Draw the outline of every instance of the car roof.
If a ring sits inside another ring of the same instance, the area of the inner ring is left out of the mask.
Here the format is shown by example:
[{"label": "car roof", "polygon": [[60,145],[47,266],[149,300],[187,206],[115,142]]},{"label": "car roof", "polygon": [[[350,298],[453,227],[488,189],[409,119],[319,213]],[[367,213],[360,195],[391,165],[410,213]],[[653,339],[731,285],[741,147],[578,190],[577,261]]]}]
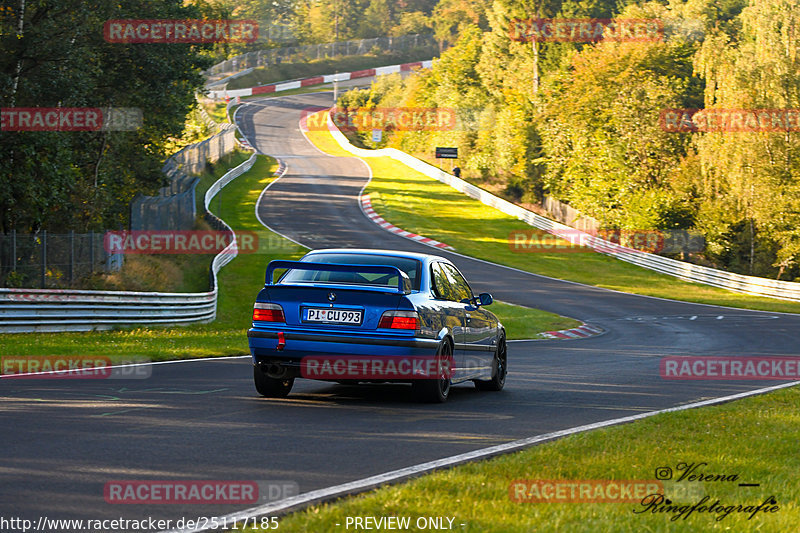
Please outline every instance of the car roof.
[{"label": "car roof", "polygon": [[437,255],[395,250],[377,249],[340,248],[339,248],[333,248],[329,249],[316,249],[305,255],[315,255],[321,253],[354,254],[367,255],[386,255],[396,257],[415,259],[425,262],[440,260],[450,262],[445,258]]}]

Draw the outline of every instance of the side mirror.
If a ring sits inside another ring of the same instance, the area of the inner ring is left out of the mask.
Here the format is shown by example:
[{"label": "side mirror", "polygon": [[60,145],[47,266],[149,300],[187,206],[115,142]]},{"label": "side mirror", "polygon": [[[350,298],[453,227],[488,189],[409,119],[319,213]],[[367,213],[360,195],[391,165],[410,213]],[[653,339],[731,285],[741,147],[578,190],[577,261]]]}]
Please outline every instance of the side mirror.
[{"label": "side mirror", "polygon": [[485,306],[489,305],[493,303],[493,299],[490,293],[481,293],[478,297],[478,301],[480,305]]}]

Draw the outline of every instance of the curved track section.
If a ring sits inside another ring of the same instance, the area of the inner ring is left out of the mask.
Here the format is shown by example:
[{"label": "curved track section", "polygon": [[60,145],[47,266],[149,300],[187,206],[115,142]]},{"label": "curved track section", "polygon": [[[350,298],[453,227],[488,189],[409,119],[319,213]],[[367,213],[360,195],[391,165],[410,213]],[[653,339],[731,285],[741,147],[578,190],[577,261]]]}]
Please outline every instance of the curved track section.
[{"label": "curved track section", "polygon": [[[0,468],[5,514],[35,519],[40,516],[67,518],[117,518],[222,516],[248,506],[110,505],[103,500],[103,485],[112,480],[206,479],[293,480],[307,492],[518,439],[759,388],[773,383],[716,381],[692,382],[664,381],[659,376],[659,359],[666,355],[798,355],[800,317],[698,305],[630,295],[538,276],[442,251],[462,269],[478,290],[490,291],[499,299],[561,313],[605,328],[608,334],[584,340],[515,342],[510,346],[510,372],[505,390],[500,394],[482,393],[467,385],[455,387],[446,405],[416,404],[406,385],[349,387],[300,380],[288,399],[266,400],[254,394],[248,357],[152,365],[152,377],[141,381],[79,380],[0,380],[0,415],[4,427]],[[367,219],[359,208],[359,193],[369,178],[368,167],[357,159],[324,156],[306,141],[297,126],[302,108],[332,105],[332,95],[326,93],[251,101],[238,113],[241,128],[258,151],[279,157],[289,168],[261,197],[258,207],[260,218],[270,227],[309,247],[346,246],[395,248],[428,252],[432,249],[384,231]],[[254,292],[262,280],[253,279]]]}]

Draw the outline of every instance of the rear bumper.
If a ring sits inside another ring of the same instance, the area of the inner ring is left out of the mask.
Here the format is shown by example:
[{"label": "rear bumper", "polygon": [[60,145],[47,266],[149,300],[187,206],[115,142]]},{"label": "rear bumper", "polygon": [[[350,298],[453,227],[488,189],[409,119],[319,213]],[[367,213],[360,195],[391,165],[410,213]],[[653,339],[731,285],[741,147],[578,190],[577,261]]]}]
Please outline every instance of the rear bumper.
[{"label": "rear bumper", "polygon": [[[436,354],[440,342],[435,339],[376,333],[352,335],[348,334],[318,333],[294,329],[289,327],[279,329],[251,328],[248,332],[249,347],[254,363],[278,362],[299,364],[304,357],[323,355],[361,355],[395,357],[412,356],[430,356]],[[278,350],[279,333],[283,333],[285,344],[283,350]]]}]

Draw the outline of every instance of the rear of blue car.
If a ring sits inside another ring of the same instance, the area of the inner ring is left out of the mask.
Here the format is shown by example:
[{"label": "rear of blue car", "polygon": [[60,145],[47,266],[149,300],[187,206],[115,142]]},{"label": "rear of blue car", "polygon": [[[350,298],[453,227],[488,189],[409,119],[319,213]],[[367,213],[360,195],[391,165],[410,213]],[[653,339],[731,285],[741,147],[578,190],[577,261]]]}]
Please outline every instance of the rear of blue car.
[{"label": "rear of blue car", "polygon": [[[417,260],[374,255],[310,254],[300,262],[274,261],[268,266],[266,284],[257,297],[253,313],[253,327],[248,332],[250,350],[253,358],[255,383],[258,392],[265,396],[278,397],[288,394],[295,378],[302,375],[301,366],[305,358],[321,356],[361,356],[395,358],[435,355],[439,344],[435,338],[421,336],[420,317],[410,297],[418,288],[421,266]],[[286,270],[277,283],[273,281],[275,271]]]}]

